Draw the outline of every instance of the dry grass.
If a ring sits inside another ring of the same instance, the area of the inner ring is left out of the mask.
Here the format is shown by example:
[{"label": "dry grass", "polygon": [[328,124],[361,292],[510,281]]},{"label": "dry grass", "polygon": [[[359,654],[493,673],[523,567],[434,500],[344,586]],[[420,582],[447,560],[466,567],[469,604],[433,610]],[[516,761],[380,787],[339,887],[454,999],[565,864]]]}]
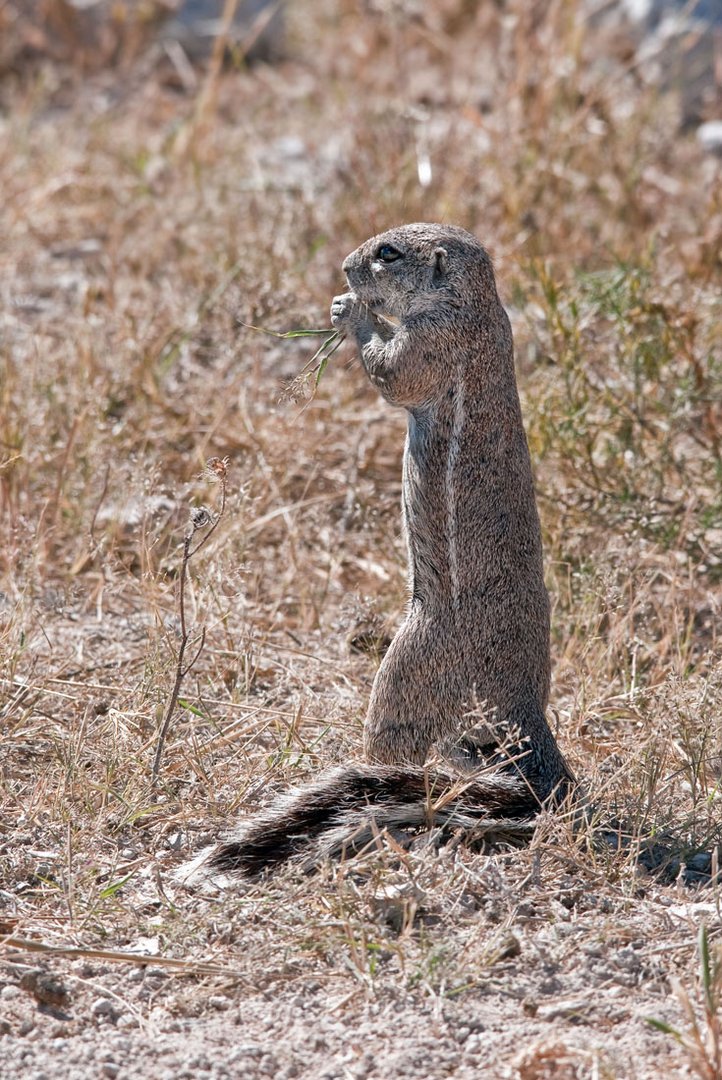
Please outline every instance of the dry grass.
[{"label": "dry grass", "polygon": [[[395,1016],[432,1015],[468,1032],[457,1048],[463,1067],[475,1010],[497,1002],[501,1019],[472,1059],[519,1077],[660,1076],[683,1068],[685,1049],[644,1027],[643,1014],[678,1027],[684,1020],[669,980],[694,988],[697,922],[708,922],[710,949],[719,948],[720,883],[702,886],[717,869],[721,824],[722,355],[720,166],[676,131],[673,101],[659,101],[601,38],[584,33],[572,2],[473,5],[447,0],[411,17],[406,4],[314,4],[313,15],[291,21],[288,59],[279,65],[224,73],[199,124],[196,100],[165,82],[160,68],[106,69],[88,80],[69,68],[39,64],[28,77],[5,74],[0,121],[0,280],[4,306],[0,427],[0,856],[0,896],[14,936],[111,951],[153,938],[164,955],[213,963],[240,973],[240,994],[331,994],[341,1013],[368,999]],[[312,351],[305,340],[276,341],[244,327],[324,327],[344,255],[373,231],[410,220],[447,220],[469,227],[489,244],[515,325],[520,386],[537,479],[554,613],[555,705],[560,739],[602,817],[623,819],[632,836],[618,850],[586,844],[563,823],[548,822],[523,852],[474,853],[463,846],[377,853],[301,882],[290,873],[220,901],[179,894],[169,871],[225,823],[328,764],[356,754],[376,658],[347,648],[351,638],[373,641],[398,620],[404,601],[404,552],[399,530],[399,469],[404,420],[382,405],[345,349],[336,353],[308,409],[279,400]],[[230,458],[225,518],[189,568],[185,600],[189,634],[205,631],[205,647],[184,680],[155,794],[150,767],[174,676],[180,632],[176,591],[189,506],[212,500],[202,473],[209,457]],[[208,992],[164,989],[178,1015],[202,1013]],[[667,860],[666,877],[651,878],[636,856],[642,847]]]}]

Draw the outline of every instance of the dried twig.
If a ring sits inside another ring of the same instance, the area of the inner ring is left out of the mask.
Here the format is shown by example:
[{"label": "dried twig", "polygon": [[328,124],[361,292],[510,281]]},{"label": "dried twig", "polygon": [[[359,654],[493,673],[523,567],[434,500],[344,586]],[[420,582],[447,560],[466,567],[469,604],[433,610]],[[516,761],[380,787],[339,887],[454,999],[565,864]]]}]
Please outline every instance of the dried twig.
[{"label": "dried twig", "polygon": [[[191,510],[189,526],[184,537],[179,586],[179,611],[181,630],[181,637],[176,665],[174,682],[159,733],[152,769],[152,786],[156,787],[166,738],[177,703],[183,680],[196,663],[205,643],[205,626],[201,630],[196,650],[191,660],[186,663],[185,656],[190,639],[185,610],[185,588],[188,566],[191,559],[206,544],[217,528],[224,514],[226,503],[228,458],[213,457],[207,461],[205,473],[207,477],[219,483],[221,488],[220,507],[215,514],[205,506],[195,507]],[[197,531],[207,529],[204,536],[194,544],[193,541]]]},{"label": "dried twig", "polygon": [[235,969],[203,961],[187,960],[157,955],[135,953],[123,951],[60,945],[50,945],[44,942],[9,935],[0,937],[0,947],[27,952],[37,952],[59,956],[80,957],[88,959],[98,959],[106,962],[125,963],[136,965],[160,967],[175,970],[182,974],[205,975],[217,975],[238,977],[243,974]]}]

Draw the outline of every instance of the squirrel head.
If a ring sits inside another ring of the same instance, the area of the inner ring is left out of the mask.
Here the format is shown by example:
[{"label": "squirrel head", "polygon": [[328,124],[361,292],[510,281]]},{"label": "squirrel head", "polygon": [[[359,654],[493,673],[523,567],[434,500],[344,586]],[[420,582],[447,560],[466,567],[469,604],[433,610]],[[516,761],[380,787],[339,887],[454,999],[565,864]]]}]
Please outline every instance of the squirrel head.
[{"label": "squirrel head", "polygon": [[429,309],[439,315],[444,306],[454,309],[483,306],[485,299],[496,301],[497,297],[493,270],[490,258],[484,248],[472,234],[458,227],[429,223],[417,223],[397,227],[369,239],[346,258],[343,267],[349,286],[356,296],[379,314],[385,314],[401,320]]}]

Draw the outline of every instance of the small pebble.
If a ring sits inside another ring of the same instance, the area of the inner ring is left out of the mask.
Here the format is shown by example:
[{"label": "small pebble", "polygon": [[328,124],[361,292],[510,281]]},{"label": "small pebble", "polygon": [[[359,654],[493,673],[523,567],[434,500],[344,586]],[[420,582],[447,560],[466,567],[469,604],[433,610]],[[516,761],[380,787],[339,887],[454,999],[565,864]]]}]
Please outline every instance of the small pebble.
[{"label": "small pebble", "polygon": [[138,1021],[132,1014],[128,1013],[129,1014],[124,1014],[118,1017],[117,1022],[117,1028],[125,1030],[131,1030],[138,1027]]},{"label": "small pebble", "polygon": [[111,1001],[106,998],[97,998],[92,1004],[90,1008],[91,1015],[97,1018],[104,1017],[113,1017],[115,1014],[115,1009]]},{"label": "small pebble", "polygon": [[69,1002],[70,996],[68,989],[60,980],[50,973],[40,970],[32,970],[24,973],[19,981],[21,989],[32,995],[40,1004],[56,1008],[65,1006]]}]

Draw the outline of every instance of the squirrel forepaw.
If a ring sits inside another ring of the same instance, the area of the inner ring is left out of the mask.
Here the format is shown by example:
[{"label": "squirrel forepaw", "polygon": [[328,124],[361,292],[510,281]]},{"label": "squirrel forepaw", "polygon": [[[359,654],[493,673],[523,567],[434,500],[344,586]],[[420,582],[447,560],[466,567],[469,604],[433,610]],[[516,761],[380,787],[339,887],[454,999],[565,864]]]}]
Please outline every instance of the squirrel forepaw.
[{"label": "squirrel forepaw", "polygon": [[331,323],[336,328],[340,328],[347,324],[352,315],[358,311],[359,302],[353,291],[334,297],[331,306]]}]

